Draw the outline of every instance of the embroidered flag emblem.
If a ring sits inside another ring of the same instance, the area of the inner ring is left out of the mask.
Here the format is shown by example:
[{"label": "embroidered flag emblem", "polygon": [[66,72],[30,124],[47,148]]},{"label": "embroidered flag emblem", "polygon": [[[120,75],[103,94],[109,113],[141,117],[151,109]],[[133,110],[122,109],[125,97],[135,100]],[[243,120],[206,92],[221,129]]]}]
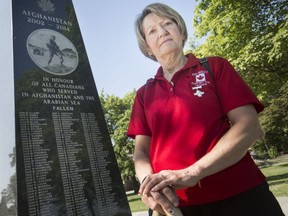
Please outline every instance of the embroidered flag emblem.
[{"label": "embroidered flag emblem", "polygon": [[206,81],[205,74],[203,73],[199,73],[201,74],[197,74],[196,77],[196,82],[202,82]]}]

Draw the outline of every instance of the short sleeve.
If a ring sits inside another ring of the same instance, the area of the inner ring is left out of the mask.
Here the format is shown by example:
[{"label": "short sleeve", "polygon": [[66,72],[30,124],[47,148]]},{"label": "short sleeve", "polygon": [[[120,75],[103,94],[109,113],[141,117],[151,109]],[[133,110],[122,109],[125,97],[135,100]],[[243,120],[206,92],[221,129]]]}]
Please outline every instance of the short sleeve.
[{"label": "short sleeve", "polygon": [[217,89],[223,112],[226,114],[231,110],[244,105],[250,104],[254,105],[255,109],[256,109],[257,113],[261,112],[264,108],[263,104],[261,103],[251,89],[241,77],[235,70],[231,64],[225,59],[220,57],[212,57],[209,61],[210,64],[215,76],[215,82]]}]

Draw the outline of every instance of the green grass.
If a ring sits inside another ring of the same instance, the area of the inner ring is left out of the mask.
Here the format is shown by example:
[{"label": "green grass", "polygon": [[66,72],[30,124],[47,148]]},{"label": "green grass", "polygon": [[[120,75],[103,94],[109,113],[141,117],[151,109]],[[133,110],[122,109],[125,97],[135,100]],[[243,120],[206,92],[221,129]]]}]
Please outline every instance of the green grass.
[{"label": "green grass", "polygon": [[132,212],[144,211],[148,211],[148,209],[145,204],[141,201],[141,196],[132,194],[128,194],[127,196],[130,208]]},{"label": "green grass", "polygon": [[261,168],[262,173],[263,172],[267,179],[268,184],[270,185],[270,189],[276,197],[284,196],[288,197],[288,155],[287,155],[276,159],[268,161],[268,166]]},{"label": "green grass", "polygon": [[[279,197],[284,196],[288,197],[288,155],[284,155],[286,156],[279,157],[276,159],[270,160],[263,163],[259,164],[259,167],[266,177],[269,185],[270,185],[270,189],[276,197]],[[127,195],[130,208],[132,212],[145,211],[148,209],[145,205],[141,200],[141,196],[132,194]]]}]

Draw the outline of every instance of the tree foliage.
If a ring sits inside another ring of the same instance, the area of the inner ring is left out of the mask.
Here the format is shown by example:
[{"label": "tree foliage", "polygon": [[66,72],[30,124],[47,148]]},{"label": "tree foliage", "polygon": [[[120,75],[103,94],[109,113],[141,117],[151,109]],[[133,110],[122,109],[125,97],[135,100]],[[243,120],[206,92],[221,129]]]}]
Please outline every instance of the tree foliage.
[{"label": "tree foliage", "polygon": [[265,109],[263,113],[260,117],[262,127],[265,132],[265,138],[256,144],[254,148],[255,148],[256,152],[260,153],[267,152],[268,156],[273,157],[278,156],[279,153],[284,152],[288,152],[288,117],[287,113],[288,107],[288,81],[278,92],[277,96],[271,100],[270,106]]},{"label": "tree foliage", "polygon": [[[8,184],[6,189],[5,189],[1,192],[0,209],[0,216],[12,216],[17,215],[17,202],[16,204],[17,196],[17,186],[16,173],[10,177],[10,183]],[[13,153],[9,154],[9,156],[11,159],[11,167],[14,167],[16,163],[16,149],[14,146],[13,151]]]},{"label": "tree foliage", "polygon": [[201,0],[196,8],[194,18],[195,38],[200,39],[205,37],[205,42],[199,46],[195,46],[195,42],[192,42],[191,48],[198,57],[218,55],[227,58],[266,106],[266,110],[261,115],[261,121],[262,127],[265,133],[265,138],[258,142],[255,147],[259,152],[269,154],[275,156],[275,152],[283,151],[287,151],[287,110],[288,96],[287,98],[288,72],[288,0],[256,0],[252,1],[218,0]]},{"label": "tree foliage", "polygon": [[125,95],[122,99],[113,95],[106,95],[102,92],[100,95],[100,100],[102,104],[103,110],[107,124],[108,129],[114,146],[114,150],[117,160],[118,164],[121,174],[123,180],[133,179],[135,176],[135,172],[133,160],[132,156],[134,148],[134,142],[129,138],[126,135],[127,130],[131,113],[131,109],[133,104],[136,91],[133,91]]},{"label": "tree foliage", "polygon": [[288,2],[285,0],[258,0],[252,1],[218,0],[201,0],[195,11],[194,21],[195,35],[198,38],[206,37],[205,43],[198,47],[194,51],[197,55],[202,56],[217,55],[225,57],[230,60],[235,67],[253,89],[257,95],[259,95],[265,103],[269,103],[270,98],[274,95],[275,91],[287,81],[288,73],[288,14]]}]

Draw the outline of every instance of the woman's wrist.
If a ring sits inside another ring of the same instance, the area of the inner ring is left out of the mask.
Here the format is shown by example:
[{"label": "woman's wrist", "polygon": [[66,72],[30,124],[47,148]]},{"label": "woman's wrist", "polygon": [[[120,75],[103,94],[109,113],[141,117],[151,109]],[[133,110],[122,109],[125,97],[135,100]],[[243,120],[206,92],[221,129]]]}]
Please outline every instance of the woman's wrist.
[{"label": "woman's wrist", "polygon": [[186,182],[184,181],[190,182],[189,185],[190,186],[192,187],[198,184],[199,187],[201,187],[201,183],[200,180],[202,179],[201,174],[200,168],[196,165],[194,164],[190,166],[184,170],[183,177],[183,181]]},{"label": "woman's wrist", "polygon": [[192,169],[195,175],[200,178],[200,171],[198,166],[194,164],[192,165]]},{"label": "woman's wrist", "polygon": [[137,175],[137,178],[140,184],[142,184],[148,176],[152,175],[152,173],[145,173],[144,175],[144,173],[140,175]]},{"label": "woman's wrist", "polygon": [[200,174],[200,170],[198,166],[194,164],[192,165],[192,169],[194,173],[198,180],[196,181],[199,183],[197,183],[199,187],[200,189],[201,187],[201,180],[200,182],[201,179]]},{"label": "woman's wrist", "polygon": [[144,182],[148,175],[146,175],[141,181],[140,183],[142,184]]}]

